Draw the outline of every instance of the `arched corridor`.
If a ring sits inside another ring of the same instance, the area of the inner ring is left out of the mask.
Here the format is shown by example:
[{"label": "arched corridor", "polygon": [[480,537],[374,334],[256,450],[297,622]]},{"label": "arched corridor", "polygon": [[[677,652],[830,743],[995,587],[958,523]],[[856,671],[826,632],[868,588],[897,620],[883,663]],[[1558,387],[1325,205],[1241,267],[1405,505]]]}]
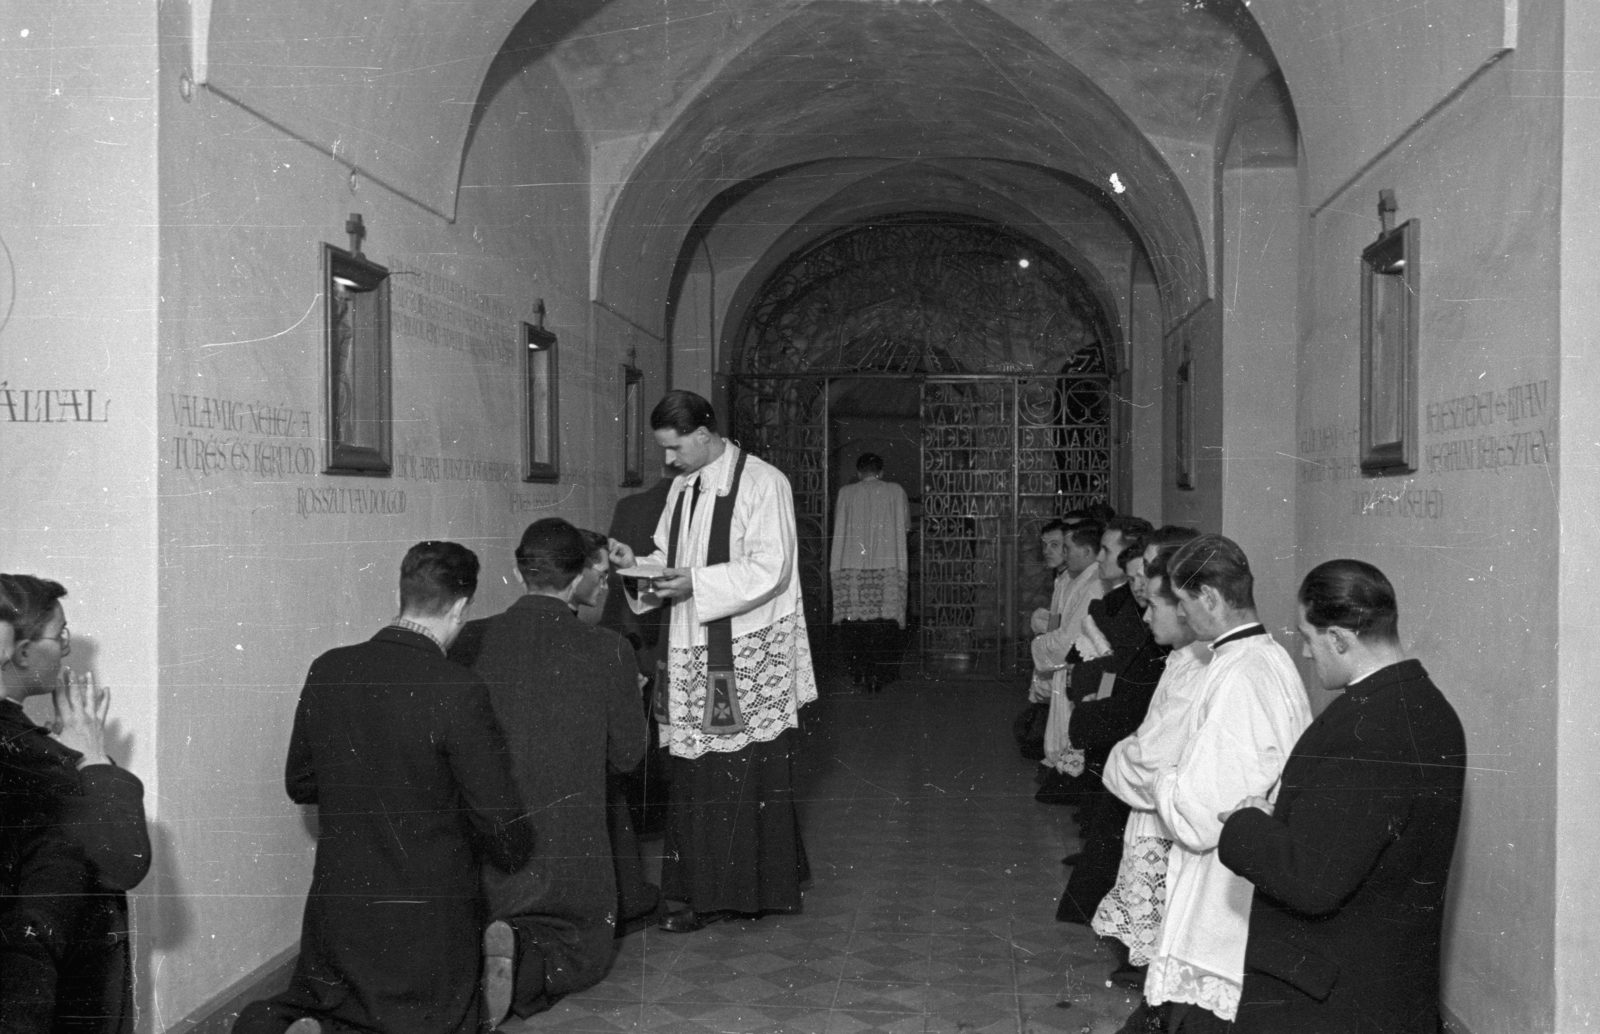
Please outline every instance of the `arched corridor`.
[{"label": "arched corridor", "polygon": [[808,715],[797,791],[815,883],[802,914],[717,925],[685,938],[647,930],[626,940],[610,977],[591,990],[565,1000],[549,1013],[506,1025],[508,1031],[814,1032],[834,1031],[1106,1033],[1120,1027],[1138,996],[1105,980],[1116,961],[1085,927],[1055,922],[1054,911],[1067,873],[1059,859],[1079,846],[1067,809],[1034,802],[1033,764],[1019,758],[1008,728],[1021,693],[1017,685],[906,680],[874,697],[835,684]]}]

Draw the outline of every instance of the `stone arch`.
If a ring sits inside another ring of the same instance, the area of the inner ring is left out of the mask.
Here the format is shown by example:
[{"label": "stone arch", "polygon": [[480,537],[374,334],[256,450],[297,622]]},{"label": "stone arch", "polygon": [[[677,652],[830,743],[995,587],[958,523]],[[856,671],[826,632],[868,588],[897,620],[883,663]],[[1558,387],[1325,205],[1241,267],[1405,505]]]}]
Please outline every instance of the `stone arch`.
[{"label": "stone arch", "polygon": [[[723,191],[801,163],[866,157],[948,159],[977,156],[1044,169],[1086,183],[1107,183],[1106,197],[1136,231],[1157,274],[1169,314],[1186,313],[1208,295],[1208,266],[1199,226],[1184,189],[1152,143],[1091,79],[1014,24],[977,4],[882,8],[820,4],[808,6],[773,28],[727,65],[658,139],[624,186],[605,231],[596,277],[597,297],[641,323],[655,323],[666,309],[675,265],[686,233]],[[871,46],[875,20],[893,17],[898,36],[915,38],[924,67],[946,69],[935,97],[926,70],[913,75],[885,48]],[[994,87],[994,65],[1026,70],[1028,91]],[[801,79],[833,83],[796,103],[781,92]],[[886,120],[906,128],[892,138],[880,128]],[[1112,171],[1121,192],[1109,186]]]},{"label": "stone arch", "polygon": [[835,229],[790,255],[769,272],[740,319],[735,348],[727,352],[733,372],[748,374],[862,369],[938,373],[1052,372],[1066,366],[1114,374],[1117,360],[1113,313],[1107,313],[1077,268],[1037,238],[988,220],[946,212],[904,212]]}]

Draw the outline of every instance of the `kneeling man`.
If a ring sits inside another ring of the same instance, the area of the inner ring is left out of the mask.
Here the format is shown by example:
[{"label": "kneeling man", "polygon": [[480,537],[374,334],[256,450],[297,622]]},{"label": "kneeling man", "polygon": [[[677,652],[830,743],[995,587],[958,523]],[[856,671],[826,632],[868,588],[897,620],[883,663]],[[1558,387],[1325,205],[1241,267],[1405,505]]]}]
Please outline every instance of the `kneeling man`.
[{"label": "kneeling man", "polygon": [[1398,641],[1396,599],[1391,583],[1376,567],[1357,560],[1333,560],[1313,568],[1301,585],[1299,630],[1316,676],[1328,690],[1344,690],[1303,734],[1288,760],[1276,803],[1247,799],[1226,819],[1218,850],[1223,864],[1255,885],[1238,1030],[1285,1032],[1352,1030],[1428,1034],[1439,1031],[1440,956],[1446,887],[1460,817],[1466,750],[1461,721],[1418,661],[1406,659]]},{"label": "kneeling man", "polygon": [[318,805],[319,827],[312,884],[306,902],[300,953],[288,991],[245,1008],[234,1025],[234,1034],[280,1034],[293,1023],[297,1034],[318,1029],[380,1031],[389,1034],[477,1034],[480,1024],[479,945],[485,919],[480,879],[481,862],[515,870],[528,856],[534,835],[515,791],[505,740],[495,721],[487,691],[472,674],[444,657],[477,586],[479,564],[473,552],[454,542],[429,541],[411,547],[400,569],[400,615],[365,643],[331,650],[312,663],[296,710],[286,766],[287,793],[296,804]]},{"label": "kneeling man", "polygon": [[550,1008],[561,996],[592,986],[605,976],[613,956],[617,891],[607,820],[606,765],[627,771],[637,765],[645,749],[646,731],[632,646],[618,632],[586,625],[576,615],[577,604],[590,600],[603,575],[593,566],[581,532],[563,519],[547,517],[528,526],[514,555],[528,592],[501,615],[468,624],[450,657],[470,666],[483,681],[510,746],[517,789],[538,825],[539,848],[525,866],[508,875],[490,867],[483,871],[493,924],[486,937],[485,998],[490,1026],[498,1024],[510,1010],[524,1017]]},{"label": "kneeling man", "polygon": [[1210,533],[1189,541],[1170,560],[1166,576],[1195,639],[1209,643],[1212,655],[1186,714],[1188,732],[1176,766],[1162,771],[1154,786],[1155,810],[1175,840],[1168,856],[1167,911],[1146,977],[1145,996],[1152,1006],[1172,1002],[1169,1030],[1199,1034],[1235,1019],[1242,984],[1251,892],[1250,884],[1221,865],[1216,849],[1222,826],[1220,815],[1247,796],[1268,797],[1277,783],[1288,754],[1310,721],[1309,703],[1294,662],[1257,619],[1253,594],[1253,577],[1245,554],[1233,540]]}]

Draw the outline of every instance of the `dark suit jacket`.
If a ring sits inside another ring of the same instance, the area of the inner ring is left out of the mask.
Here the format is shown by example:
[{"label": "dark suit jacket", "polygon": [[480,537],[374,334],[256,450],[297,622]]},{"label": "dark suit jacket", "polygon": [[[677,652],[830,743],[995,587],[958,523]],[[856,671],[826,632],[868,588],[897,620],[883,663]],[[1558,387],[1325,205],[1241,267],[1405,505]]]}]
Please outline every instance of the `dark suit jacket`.
[{"label": "dark suit jacket", "polygon": [[133,1029],[126,893],[147,875],[151,856],[139,778],[111,763],[77,768],[82,755],[59,742],[28,718],[18,703],[0,700],[0,852],[0,1030],[22,1029],[28,1016],[48,1029],[52,1013],[96,1018],[91,1029],[109,1032]]},{"label": "dark suit jacket", "polygon": [[286,767],[287,794],[297,803],[318,805],[319,828],[313,882],[307,898],[300,955],[290,995],[326,1021],[387,1034],[477,1034],[481,1012],[478,986],[484,918],[480,860],[514,870],[528,857],[534,835],[516,793],[506,743],[494,719],[488,693],[471,673],[448,661],[431,639],[413,631],[387,626],[366,643],[331,650],[312,663],[297,707]]},{"label": "dark suit jacket", "polygon": [[1104,675],[1117,673],[1139,646],[1150,638],[1148,628],[1144,625],[1142,612],[1128,584],[1124,583],[1101,598],[1090,602],[1087,612],[1112,649],[1111,656],[1085,661],[1075,659],[1068,689],[1068,696],[1076,703],[1098,692]]},{"label": "dark suit jacket", "polygon": [[[1099,672],[1112,674],[1115,680],[1109,698],[1082,700],[1074,707],[1068,731],[1073,745],[1085,751],[1086,765],[1098,772],[1116,743],[1135,732],[1144,719],[1156,688],[1164,672],[1169,649],[1156,642],[1142,620],[1142,613],[1130,592],[1114,618],[1115,637],[1113,655],[1097,663]],[[1129,618],[1138,618],[1136,626]]]},{"label": "dark suit jacket", "polygon": [[[600,624],[625,635],[635,647],[640,672],[651,676],[655,674],[657,660],[666,658],[665,616],[671,612],[669,607],[660,607],[635,615],[627,604],[623,582],[614,572],[610,577],[610,590]],[[661,478],[649,490],[619,498],[615,506],[608,535],[628,545],[641,557],[655,550],[653,536],[672,483],[672,478]]]},{"label": "dark suit jacket", "polygon": [[499,616],[469,623],[451,651],[452,659],[469,664],[486,686],[511,750],[516,783],[540,833],[540,850],[513,874],[484,873],[492,917],[532,917],[559,933],[563,952],[572,952],[563,975],[582,987],[588,975],[598,979],[610,962],[617,895],[607,823],[606,768],[608,761],[622,771],[633,768],[644,754],[646,734],[632,649],[624,638],[608,629],[585,626],[561,599],[526,594]]},{"label": "dark suit jacket", "polygon": [[1377,1031],[1434,1034],[1438,1029],[1440,942],[1447,880],[1459,821],[1466,751],[1462,727],[1454,711],[1417,661],[1407,661],[1382,669],[1346,690],[1305,730],[1287,762],[1273,815],[1246,808],[1226,822],[1219,846],[1221,862],[1254,884],[1240,1025],[1292,1032],[1341,1014]]}]

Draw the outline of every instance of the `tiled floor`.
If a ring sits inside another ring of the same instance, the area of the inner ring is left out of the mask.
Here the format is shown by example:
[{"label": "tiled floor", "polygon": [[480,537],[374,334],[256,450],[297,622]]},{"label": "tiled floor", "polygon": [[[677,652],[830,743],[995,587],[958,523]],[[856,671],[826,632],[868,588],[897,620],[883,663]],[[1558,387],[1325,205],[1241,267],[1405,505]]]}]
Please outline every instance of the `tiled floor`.
[{"label": "tiled floor", "polygon": [[902,681],[872,697],[835,689],[806,710],[801,780],[802,826],[815,877],[802,914],[715,925],[692,935],[668,935],[652,929],[627,938],[606,981],[538,1016],[503,1027],[512,1034],[552,1031],[778,1032],[1067,1032],[1093,1034],[1116,1031],[1136,1000],[1104,979],[1115,961],[1086,928],[1052,918],[1066,873],[1059,860],[1078,843],[1067,809],[1034,803],[1033,765],[1020,758],[1011,738],[1010,721],[1023,704],[1021,689],[984,683]]}]

